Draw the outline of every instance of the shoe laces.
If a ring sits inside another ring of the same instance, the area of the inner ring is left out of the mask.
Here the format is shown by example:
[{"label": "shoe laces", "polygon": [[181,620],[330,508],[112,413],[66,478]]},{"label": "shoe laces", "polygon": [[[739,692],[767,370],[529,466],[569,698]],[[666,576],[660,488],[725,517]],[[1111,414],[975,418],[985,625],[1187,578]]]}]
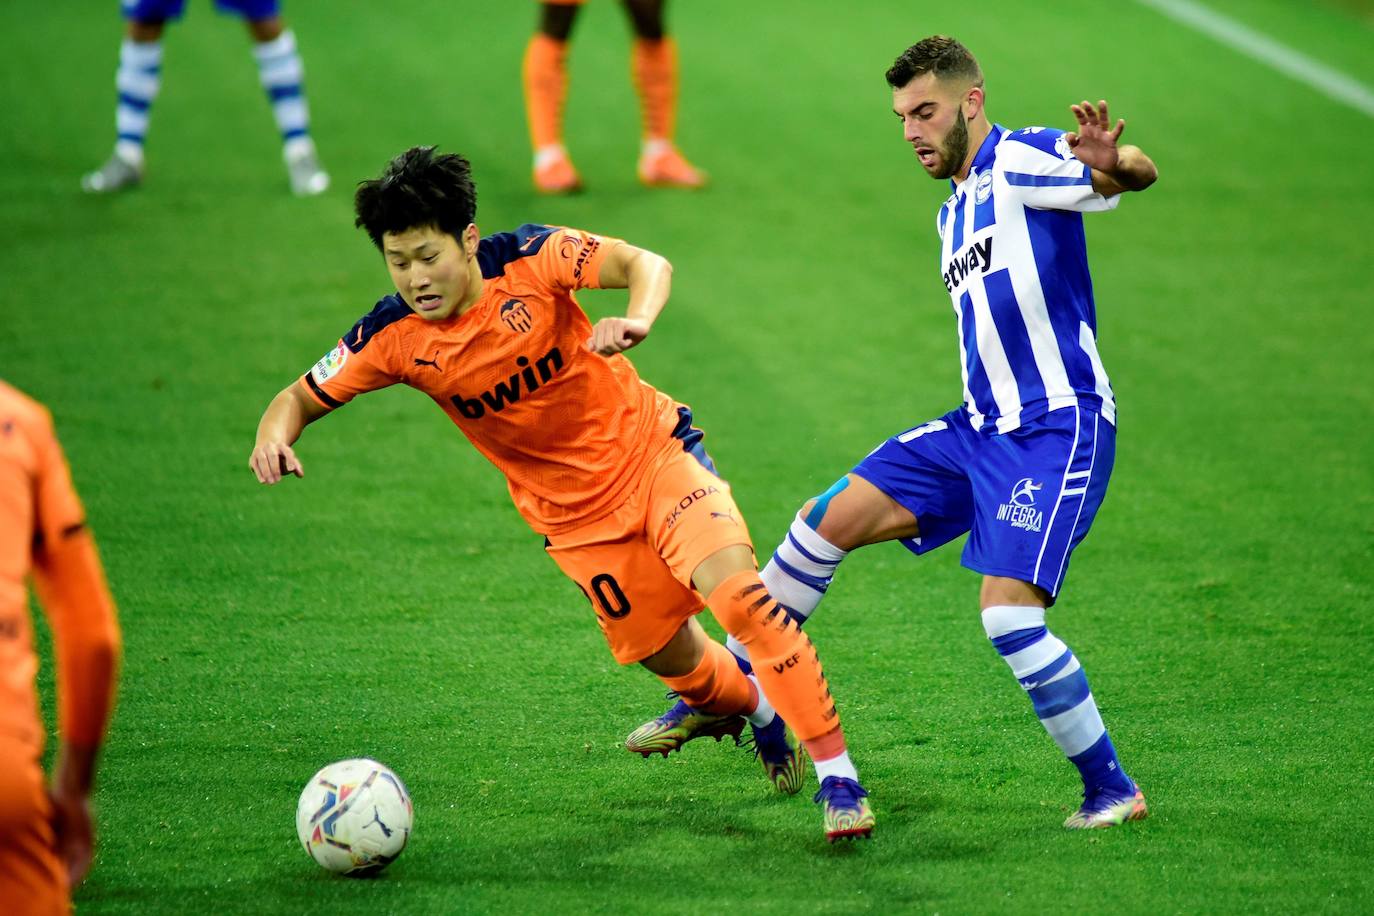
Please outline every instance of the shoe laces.
[{"label": "shoe laces", "polygon": [[755,758],[765,758],[771,761],[780,761],[792,752],[786,741],[786,726],[780,716],[776,716],[766,727],[751,726],[751,736],[741,741],[741,746],[752,750]]},{"label": "shoe laces", "polygon": [[823,781],[819,790],[813,798],[813,802],[825,802],[829,807],[846,808],[857,807],[859,801],[869,795],[857,781],[844,777],[830,776]]}]

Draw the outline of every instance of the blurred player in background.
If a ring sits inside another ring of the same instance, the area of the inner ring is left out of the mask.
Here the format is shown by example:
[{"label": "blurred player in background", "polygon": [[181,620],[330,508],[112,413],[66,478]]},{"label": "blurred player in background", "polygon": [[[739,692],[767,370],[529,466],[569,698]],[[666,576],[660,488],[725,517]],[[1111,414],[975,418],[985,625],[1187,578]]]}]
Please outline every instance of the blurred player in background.
[{"label": "blurred player in background", "polygon": [[[121,635],[95,546],[46,409],[0,381],[0,898],[7,916],[69,913],[69,891],[82,879],[91,862],[95,837],[89,803],[96,761],[113,702]],[[44,738],[35,685],[38,661],[33,645],[26,578],[31,574],[52,631],[57,668],[60,746],[51,788],[45,789],[41,762]]]},{"label": "blurred player in background", "polygon": [[[383,255],[398,292],[381,299],[314,368],[274,397],[260,423],[249,465],[261,483],[274,484],[286,474],[305,475],[292,447],[306,426],[363,393],[401,382],[428,395],[504,475],[518,511],[544,539],[548,554],[588,597],[617,662],[643,664],[711,722],[657,720],[633,735],[626,747],[645,755],[680,748],[685,730],[738,734],[747,717],[765,769],[778,790],[795,794],[804,779],[804,760],[786,734],[790,724],[816,764],[828,838],[869,835],[875,822],[846,749],[839,717],[814,648],[760,581],[744,519],[703,447],[689,409],[644,383],[622,352],[644,341],[670,293],[671,266],[664,258],[611,237],[535,224],[480,239],[475,222],[475,192],[465,158],[413,148],[392,161],[379,180],[363,182],[355,197],[357,219]],[[627,314],[590,323],[573,296],[581,288],[628,288]],[[751,649],[756,666],[751,673],[695,622],[704,597],[723,627]],[[417,455],[421,477],[443,481],[444,471]]]},{"label": "blurred player in background", "polygon": [[[145,171],[144,139],[148,130],[152,105],[159,91],[163,50],[161,40],[166,21],[181,17],[186,0],[123,0],[122,7],[127,23],[116,76],[117,96],[116,121],[117,137],[113,153],[101,168],[83,177],[82,186],[89,193],[109,193],[140,185]],[[253,54],[283,140],[283,155],[292,192],[301,196],[318,195],[327,189],[330,179],[320,164],[309,128],[309,116],[303,81],[304,69],[293,32],[285,27],[277,0],[215,0],[217,8],[242,15],[254,43]]]},{"label": "blurred player in background", "polygon": [[1086,535],[1106,491],[1113,464],[1116,414],[1113,393],[1097,352],[1095,311],[1081,213],[1115,208],[1122,192],[1143,190],[1157,179],[1156,167],[1138,147],[1117,145],[1125,122],[1112,126],[1106,103],[1071,105],[1078,131],[1032,127],[1013,131],[989,122],[984,106],[983,74],[970,52],[954,39],[935,35],[907,49],[887,72],[896,114],[921,165],[932,178],[950,180],[953,192],[937,214],[942,276],[958,320],[965,405],[885,441],[821,496],[806,502],[761,575],[770,592],[803,621],[816,609],[846,553],[860,546],[897,539],[919,556],[971,531],[962,564],[984,575],[979,604],[986,634],[1028,694],[1037,717],[1083,777],[1084,801],[1064,825],[1072,829],[1111,826],[1146,816],[1144,796],[1121,767],[1077,657],[1045,625],[1045,612],[1060,592],[1071,551]]},{"label": "blurred player in background", "polygon": [[[664,0],[623,0],[635,35],[631,55],[631,74],[641,105],[643,126],[638,175],[643,184],[653,187],[700,188],[708,177],[689,163],[674,146],[678,80],[677,48],[673,39],[664,33]],[[563,143],[563,115],[568,86],[567,59],[569,38],[582,0],[547,0],[541,3],[540,23],[526,50],[523,66],[527,115],[534,154],[533,179],[537,191],[553,194],[568,193],[581,189],[581,180]]]}]

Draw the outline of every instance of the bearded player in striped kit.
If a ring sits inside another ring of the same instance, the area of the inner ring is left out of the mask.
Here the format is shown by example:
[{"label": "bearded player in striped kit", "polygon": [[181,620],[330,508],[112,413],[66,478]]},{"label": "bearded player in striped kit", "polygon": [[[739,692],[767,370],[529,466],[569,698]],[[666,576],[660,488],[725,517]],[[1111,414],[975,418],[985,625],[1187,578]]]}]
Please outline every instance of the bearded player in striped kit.
[{"label": "bearded player in striped kit", "polygon": [[[906,140],[931,178],[950,179],[953,191],[938,213],[942,279],[951,296],[962,350],[963,406],[885,441],[821,496],[806,503],[761,575],[771,594],[803,620],[818,606],[841,560],[856,547],[897,539],[919,556],[969,532],[961,563],[983,575],[979,606],[986,634],[1029,696],[1038,719],[1084,778],[1084,802],[1064,824],[1070,828],[1108,827],[1146,816],[1145,798],[1118,760],[1077,657],[1045,624],[1045,612],[1061,590],[1070,554],[1086,534],[1106,491],[1114,459],[1116,409],[1109,381],[1097,353],[1095,312],[1081,213],[1115,208],[1122,192],[1143,190],[1157,179],[1155,165],[1138,148],[1117,144],[1125,122],[1112,126],[1105,101],[1070,106],[1079,127],[1071,133],[1037,126],[1014,131],[990,122],[984,109],[983,75],[968,49],[949,37],[932,36],[903,51],[886,75]],[[663,717],[683,719],[682,741],[706,727],[678,705]]]}]

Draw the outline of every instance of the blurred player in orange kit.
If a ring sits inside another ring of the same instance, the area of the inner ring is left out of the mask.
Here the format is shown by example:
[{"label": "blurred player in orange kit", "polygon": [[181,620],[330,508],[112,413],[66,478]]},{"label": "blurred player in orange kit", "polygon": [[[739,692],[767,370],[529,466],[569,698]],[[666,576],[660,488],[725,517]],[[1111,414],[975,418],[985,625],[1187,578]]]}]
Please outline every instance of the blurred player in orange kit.
[{"label": "blurred player in orange kit", "polygon": [[[674,144],[678,73],[676,42],[664,33],[663,10],[666,0],[623,0],[635,34],[631,56],[631,76],[641,103],[643,129],[638,174],[641,182],[652,187],[704,187],[708,177],[683,157]],[[568,85],[567,54],[572,27],[583,0],[547,0],[541,3],[540,23],[527,48],[523,63],[526,108],[534,155],[533,178],[537,191],[553,194],[570,193],[581,189],[580,178],[563,143],[562,120]]]},{"label": "blurred player in orange kit", "polygon": [[[670,293],[671,266],[664,258],[616,239],[570,228],[529,224],[481,239],[475,221],[475,193],[466,159],[429,148],[411,149],[392,160],[379,179],[361,184],[354,199],[358,220],[383,255],[397,292],[383,298],[312,369],[273,398],[260,423],[249,467],[267,485],[305,472],[292,447],[306,426],[363,393],[401,382],[428,395],[505,476],[516,508],[544,541],[548,554],[588,597],[616,661],[642,663],[690,705],[645,725],[626,741],[632,752],[666,754],[694,736],[739,734],[747,719],[766,773],[781,792],[796,793],[804,778],[804,759],[786,733],[789,724],[817,764],[828,839],[869,835],[875,822],[848,755],[835,706],[813,645],[760,582],[747,529],[725,481],[717,476],[688,408],[643,382],[622,352],[644,341]],[[579,288],[628,288],[627,314],[591,323],[572,295]],[[725,629],[751,649],[752,673],[695,622],[704,600]]]},{"label": "blurred player in orange kit", "polygon": [[[121,636],[100,563],[47,410],[8,385],[0,381],[0,897],[6,916],[70,913],[69,890],[82,880],[91,862],[95,837],[89,803],[96,760],[112,706]],[[53,634],[57,667],[61,744],[51,788],[45,789],[41,761],[44,739],[35,686],[38,659],[33,647],[26,580],[31,573]]]}]

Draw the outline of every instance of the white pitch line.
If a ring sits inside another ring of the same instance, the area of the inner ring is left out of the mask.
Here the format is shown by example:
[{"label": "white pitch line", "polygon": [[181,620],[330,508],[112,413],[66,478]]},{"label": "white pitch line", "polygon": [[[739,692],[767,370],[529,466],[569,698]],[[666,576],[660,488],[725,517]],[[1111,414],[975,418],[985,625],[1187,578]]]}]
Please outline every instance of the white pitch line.
[{"label": "white pitch line", "polygon": [[1136,0],[1138,2],[1210,36],[1225,44],[1342,102],[1374,118],[1374,89],[1328,66],[1258,32],[1237,21],[1189,0]]}]

